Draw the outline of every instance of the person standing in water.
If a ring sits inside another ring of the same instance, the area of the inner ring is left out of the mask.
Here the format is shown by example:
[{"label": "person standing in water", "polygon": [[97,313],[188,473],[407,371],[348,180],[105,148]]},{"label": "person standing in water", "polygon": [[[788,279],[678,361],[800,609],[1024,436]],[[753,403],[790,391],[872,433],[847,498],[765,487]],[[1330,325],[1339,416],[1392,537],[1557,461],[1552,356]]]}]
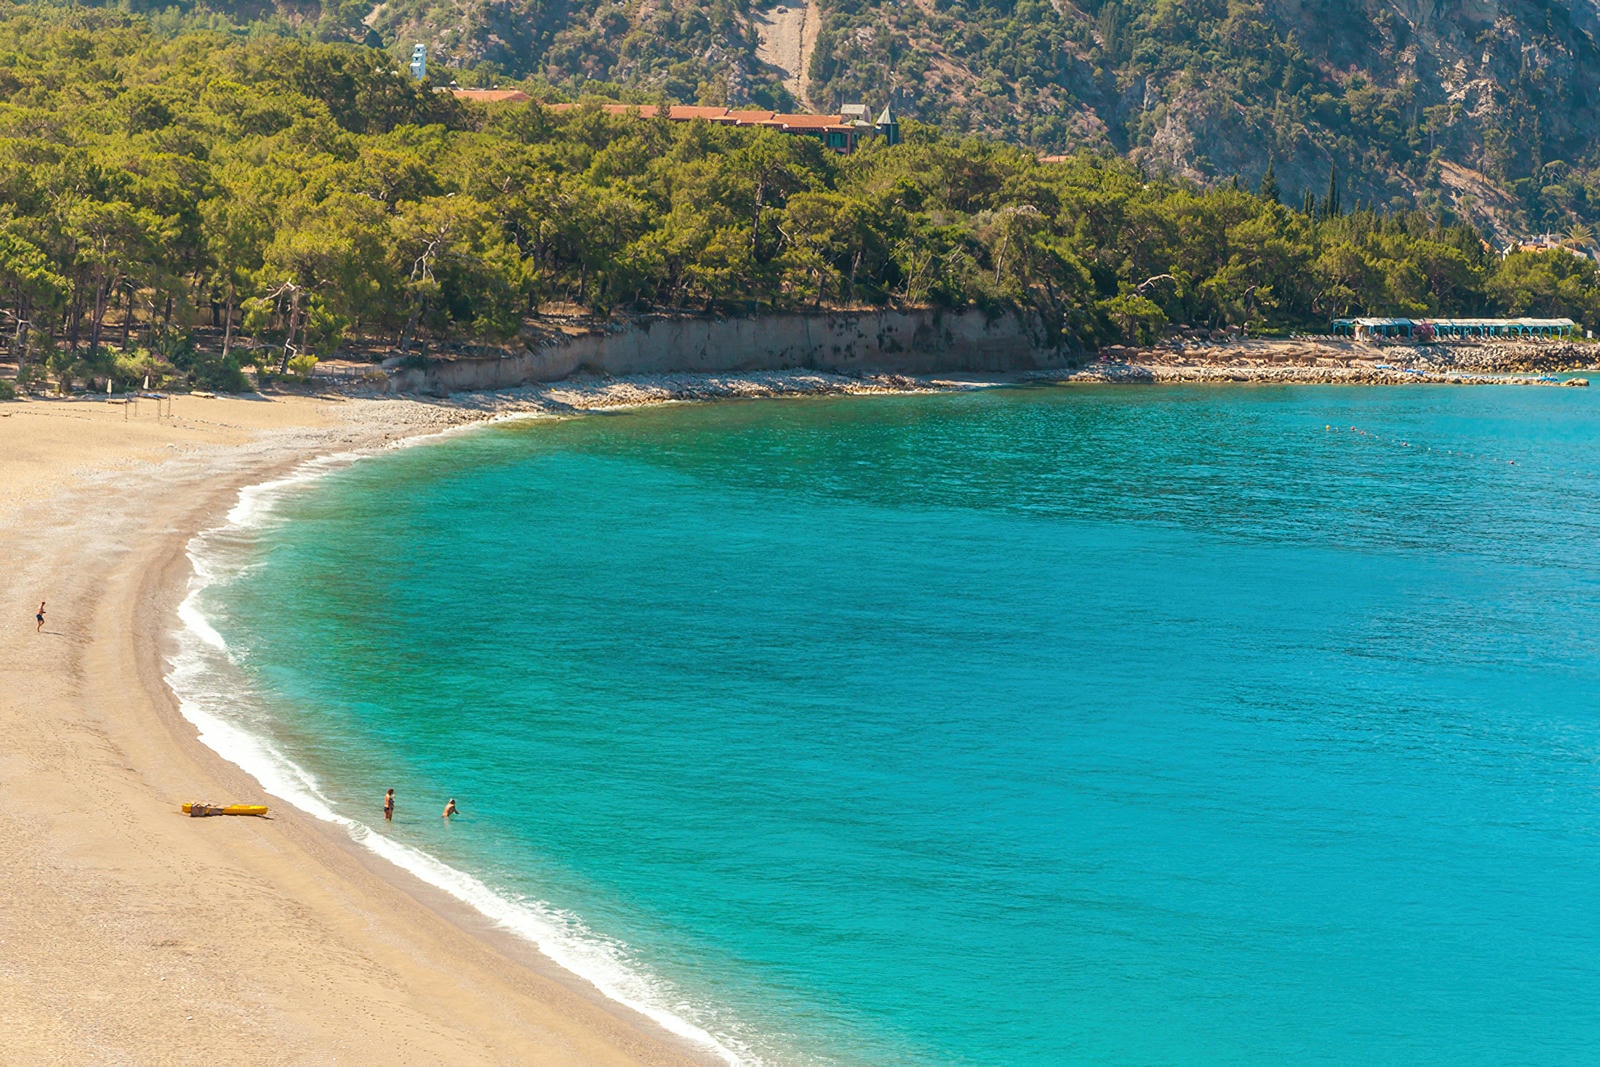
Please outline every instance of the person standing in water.
[{"label": "person standing in water", "polygon": [[36,633],[42,631],[42,627],[45,617],[45,601],[41,601],[36,617]]},{"label": "person standing in water", "polygon": [[447,820],[457,813],[458,809],[454,798],[450,798],[444,808],[442,817]]},{"label": "person standing in water", "polygon": [[390,788],[386,792],[383,803],[383,810],[385,821],[392,821],[395,801],[394,794],[394,789]]}]

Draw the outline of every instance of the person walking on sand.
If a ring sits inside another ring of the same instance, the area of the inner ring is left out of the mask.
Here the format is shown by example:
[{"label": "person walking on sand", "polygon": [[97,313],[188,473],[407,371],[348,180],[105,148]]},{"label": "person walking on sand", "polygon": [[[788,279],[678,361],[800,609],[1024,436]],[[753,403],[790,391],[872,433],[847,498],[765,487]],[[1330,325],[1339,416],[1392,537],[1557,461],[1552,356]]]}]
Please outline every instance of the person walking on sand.
[{"label": "person walking on sand", "polygon": [[36,633],[41,632],[45,616],[45,601],[41,601],[36,617]]},{"label": "person walking on sand", "polygon": [[442,818],[447,820],[458,812],[456,802],[454,798],[450,798],[444,808]]},{"label": "person walking on sand", "polygon": [[383,803],[383,810],[385,821],[392,821],[395,801],[394,794],[394,789],[390,788],[386,792]]}]

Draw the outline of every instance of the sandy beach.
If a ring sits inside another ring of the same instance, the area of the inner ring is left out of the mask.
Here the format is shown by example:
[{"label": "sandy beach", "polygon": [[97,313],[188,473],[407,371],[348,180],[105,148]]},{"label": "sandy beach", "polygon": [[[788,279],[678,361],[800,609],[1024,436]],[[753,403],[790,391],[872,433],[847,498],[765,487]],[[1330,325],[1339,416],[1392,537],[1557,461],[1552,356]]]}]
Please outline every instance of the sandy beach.
[{"label": "sandy beach", "polygon": [[[38,400],[0,405],[0,527],[4,532],[4,746],[0,750],[0,856],[8,886],[0,905],[0,992],[5,1002],[5,1063],[506,1063],[685,1064],[711,1061],[710,1055],[603,998],[463,906],[381,862],[296,809],[275,804],[269,817],[189,819],[178,812],[183,800],[271,802],[246,775],[200,744],[163,681],[164,654],[189,577],[186,542],[230,508],[239,491],[319,454],[380,444],[484,414],[412,401],[297,397],[207,398],[182,395],[162,407],[147,399],[134,408],[98,400]],[[33,613],[46,600],[44,629],[37,633]]]}]

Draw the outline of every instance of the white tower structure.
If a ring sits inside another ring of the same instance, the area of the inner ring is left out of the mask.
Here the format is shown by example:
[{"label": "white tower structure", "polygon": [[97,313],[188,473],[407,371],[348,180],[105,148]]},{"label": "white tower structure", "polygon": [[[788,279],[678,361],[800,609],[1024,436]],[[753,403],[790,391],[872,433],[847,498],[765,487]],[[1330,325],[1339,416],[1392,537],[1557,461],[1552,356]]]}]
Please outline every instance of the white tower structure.
[{"label": "white tower structure", "polygon": [[410,64],[411,76],[418,81],[423,81],[426,77],[426,45],[419,43],[414,46]]}]

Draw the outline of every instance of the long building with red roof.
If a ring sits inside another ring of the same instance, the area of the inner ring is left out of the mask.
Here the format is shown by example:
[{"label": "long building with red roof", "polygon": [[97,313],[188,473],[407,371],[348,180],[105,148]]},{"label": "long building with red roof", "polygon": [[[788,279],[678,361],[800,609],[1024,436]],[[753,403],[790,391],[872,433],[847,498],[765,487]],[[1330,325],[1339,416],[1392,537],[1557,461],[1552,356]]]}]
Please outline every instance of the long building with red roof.
[{"label": "long building with red roof", "polygon": [[[769,128],[783,133],[818,137],[831,150],[844,154],[852,153],[862,135],[885,135],[893,145],[899,141],[898,125],[887,106],[876,123],[865,122],[855,116],[865,112],[861,107],[849,108],[839,114],[787,114],[751,109],[733,110],[722,107],[686,105],[641,105],[607,103],[598,105],[606,114],[618,116],[663,117],[676,122],[701,120],[720,125]],[[451,89],[458,99],[490,103],[528,101],[527,94],[514,90]],[[566,112],[590,105],[557,103],[544,105],[550,111]]]}]

